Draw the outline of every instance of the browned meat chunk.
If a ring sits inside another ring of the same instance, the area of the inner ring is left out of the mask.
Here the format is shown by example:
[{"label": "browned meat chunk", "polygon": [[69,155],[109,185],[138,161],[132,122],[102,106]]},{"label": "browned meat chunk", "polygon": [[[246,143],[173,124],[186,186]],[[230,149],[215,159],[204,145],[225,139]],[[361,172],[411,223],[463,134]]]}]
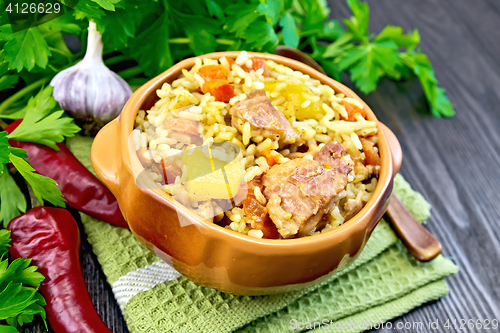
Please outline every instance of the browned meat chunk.
[{"label": "browned meat chunk", "polygon": [[280,144],[295,143],[300,137],[299,133],[294,129],[284,115],[280,112],[276,110],[267,97],[265,91],[259,90],[252,90],[246,100],[238,102],[229,110],[232,117],[231,121],[233,126],[243,133],[243,128],[245,120],[251,125],[251,129],[259,131],[263,137],[275,139],[278,135]]},{"label": "browned meat chunk", "polygon": [[329,141],[323,147],[319,152],[314,155],[314,160],[319,162],[323,164],[327,169],[330,169],[334,172],[345,173],[346,175],[349,171],[350,167],[343,161],[341,159],[346,153],[342,145],[337,142]]},{"label": "browned meat chunk", "polygon": [[318,158],[314,160],[301,158],[291,160],[283,164],[272,167],[263,178],[264,194],[268,201],[267,207],[272,221],[276,226],[279,232],[284,238],[299,237],[307,235],[317,226],[324,214],[328,213],[334,206],[334,197],[347,186],[347,175],[350,170],[349,166],[340,159],[343,149],[338,143],[332,143],[323,147],[317,154]]}]

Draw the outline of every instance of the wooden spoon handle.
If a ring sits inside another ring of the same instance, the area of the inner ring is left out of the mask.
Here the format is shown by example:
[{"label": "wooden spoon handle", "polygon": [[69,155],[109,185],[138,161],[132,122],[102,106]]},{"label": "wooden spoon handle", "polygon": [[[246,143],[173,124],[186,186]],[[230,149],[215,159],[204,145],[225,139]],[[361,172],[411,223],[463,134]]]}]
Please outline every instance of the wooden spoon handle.
[{"label": "wooden spoon handle", "polygon": [[409,252],[419,261],[426,262],[431,260],[441,253],[442,247],[439,241],[417,221],[415,219],[406,208],[398,197],[393,193],[386,213],[391,220],[393,229],[402,240]]}]

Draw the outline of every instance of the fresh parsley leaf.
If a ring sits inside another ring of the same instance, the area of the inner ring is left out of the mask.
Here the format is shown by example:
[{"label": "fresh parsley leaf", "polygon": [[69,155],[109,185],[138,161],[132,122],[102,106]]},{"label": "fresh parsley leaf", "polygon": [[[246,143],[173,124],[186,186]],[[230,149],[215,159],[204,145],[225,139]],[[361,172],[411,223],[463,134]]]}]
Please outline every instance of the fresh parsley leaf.
[{"label": "fresh parsley leaf", "polygon": [[8,318],[7,321],[11,326],[15,326],[19,325],[22,326],[27,323],[31,323],[33,320],[36,314],[40,315],[45,324],[47,330],[46,315],[44,307],[46,303],[42,295],[38,292],[36,292],[32,299],[36,302],[27,307],[23,310],[22,310],[20,314],[15,317]]},{"label": "fresh parsley leaf", "polygon": [[27,113],[33,113],[42,112],[43,114],[47,114],[56,107],[57,103],[52,96],[53,87],[48,87],[42,89],[34,96],[29,99],[27,105],[19,111],[9,114],[1,114],[0,117],[6,119],[19,119],[24,118]]},{"label": "fresh parsley leaf", "polygon": [[326,72],[337,81],[341,82],[341,75],[342,71],[339,69],[338,64],[332,61],[328,61],[321,58],[322,59],[317,59],[319,63]]},{"label": "fresh parsley leaf", "polygon": [[10,146],[8,142],[7,133],[8,132],[3,131],[1,132],[0,133],[0,166],[2,166],[7,163],[8,163],[10,159],[9,158],[10,152],[9,150]]},{"label": "fresh parsley leaf", "polygon": [[[50,59],[51,64],[56,65],[63,65],[67,64],[72,56],[71,52],[67,46],[64,40],[62,30],[58,27],[53,25],[47,24],[43,24],[37,27],[40,32],[45,39],[49,47],[57,51],[53,53]],[[54,56],[60,57],[64,58],[62,63],[54,58]]]},{"label": "fresh parsley leaf", "polygon": [[[0,15],[0,25],[4,24],[8,24],[9,23],[8,16],[6,15]],[[0,10],[7,12],[6,11],[4,0],[0,0]]]},{"label": "fresh parsley leaf", "polygon": [[56,18],[46,22],[43,24],[52,28],[56,28],[62,31],[69,33],[76,34],[80,33],[82,29],[81,27],[76,20],[76,19],[72,14],[72,12],[68,12]]},{"label": "fresh parsley leaf", "polygon": [[[21,283],[16,283],[9,281],[7,285],[0,289],[0,320],[2,320],[19,315],[25,308],[36,302],[33,298],[36,292],[36,289],[28,287],[24,287]],[[4,263],[7,264],[7,260],[4,260],[0,265]]]},{"label": "fresh parsley leaf", "polygon": [[111,50],[115,50],[122,46],[128,46],[129,39],[135,37],[136,29],[136,25],[140,22],[136,22],[134,12],[129,9],[119,9],[95,20],[97,25],[97,29],[101,34],[105,48]]},{"label": "fresh parsley leaf", "polygon": [[215,51],[216,41],[214,36],[220,32],[220,25],[217,20],[199,15],[194,15],[183,13],[171,8],[171,16],[173,16],[177,26],[182,26],[186,22],[190,22],[192,23],[184,27],[185,32],[189,40],[189,46],[195,55],[199,55]]},{"label": "fresh parsley leaf", "polygon": [[[46,303],[43,297],[37,290],[44,278],[42,274],[36,271],[37,266],[30,266],[32,259],[22,258],[16,259],[9,264],[8,258],[3,258],[10,246],[10,231],[4,229],[0,229],[0,320],[5,319],[9,325],[14,328],[18,325],[22,325],[26,323],[32,322],[34,315],[39,314],[47,327],[45,311],[43,307]],[[4,326],[0,326],[0,332],[11,332]]]},{"label": "fresh parsley leaf", "polygon": [[402,27],[390,26],[386,26],[379,34],[375,39],[375,41],[382,41],[389,40],[395,43],[399,47],[405,47],[409,49],[412,49],[417,46],[420,42],[420,36],[418,30],[415,30],[411,33],[404,35]]},{"label": "fresh parsley leaf", "polygon": [[303,26],[303,30],[302,35],[306,36],[320,33],[322,30],[324,22],[327,18],[329,14],[330,10],[325,0],[298,0],[295,4],[296,9],[299,15],[302,15],[303,19],[302,22]]},{"label": "fresh parsley leaf", "polygon": [[6,42],[11,40],[15,38],[15,36],[12,30],[11,26],[7,21],[7,24],[2,24],[4,25],[0,26],[0,42]]},{"label": "fresh parsley leaf", "polygon": [[79,0],[77,4],[74,8],[74,15],[77,20],[85,20],[96,19],[101,17],[105,15],[104,11],[103,11],[101,6],[91,0]]},{"label": "fresh parsley leaf", "polygon": [[106,10],[110,11],[114,11],[115,9],[115,5],[121,1],[122,0],[91,0],[96,3],[101,7]]},{"label": "fresh parsley leaf", "polygon": [[369,8],[367,3],[356,0],[348,0],[348,4],[353,14],[351,18],[344,20],[344,24],[347,26],[348,30],[352,33],[356,40],[364,41],[367,40],[368,33],[369,15]]},{"label": "fresh parsley leaf", "polygon": [[347,49],[353,47],[352,43],[353,37],[351,33],[344,33],[343,35],[339,37],[336,41],[327,46],[322,56],[322,58],[326,59],[331,58],[335,58],[343,54],[343,52]]},{"label": "fresh parsley leaf", "polygon": [[53,149],[58,150],[56,143],[62,142],[64,138],[74,136],[80,129],[74,122],[72,118],[64,116],[64,111],[52,111],[57,103],[52,96],[53,87],[49,86],[40,91],[34,98],[30,99],[27,106],[22,110],[25,110],[24,118],[21,123],[8,137],[12,139],[43,144]]},{"label": "fresh parsley leaf", "polygon": [[430,107],[431,114],[436,117],[452,117],[455,113],[453,106],[445,94],[445,89],[438,87],[438,83],[432,66],[427,56],[419,52],[414,52],[401,55],[403,61],[413,72],[419,79]]},{"label": "fresh parsley leaf", "polygon": [[0,91],[11,88],[13,88],[16,83],[18,82],[19,76],[20,75],[12,74],[10,75],[6,75],[0,78]]},{"label": "fresh parsley leaf", "polygon": [[257,19],[249,26],[241,36],[245,41],[244,45],[245,45],[254,49],[261,50],[266,46],[268,50],[273,50],[278,43],[279,39],[273,27],[267,22],[265,20]]},{"label": "fresh parsley leaf", "polygon": [[[0,174],[0,223],[4,222],[3,223],[3,227],[6,228],[9,222],[14,218],[18,216],[22,213],[26,212],[27,205],[25,197],[17,185],[7,169],[7,165],[2,165],[4,166],[0,166],[2,172]],[[1,249],[1,240],[0,242],[0,251]],[[1,256],[1,250],[0,253]]]},{"label": "fresh parsley leaf", "polygon": [[16,156],[23,158],[28,158],[27,152],[23,149],[14,147],[10,147],[8,148],[10,152],[10,153]]},{"label": "fresh parsley leaf", "polygon": [[42,68],[46,67],[48,62],[48,58],[50,54],[49,48],[47,43],[40,33],[38,27],[34,27],[29,29],[13,34],[13,38],[4,45],[5,55],[5,60],[9,63],[10,69],[14,69],[20,72],[24,67],[29,71],[33,69],[35,65]]},{"label": "fresh parsley leaf", "polygon": [[3,256],[7,253],[8,249],[10,246],[10,231],[5,229],[0,229],[0,260],[2,260]]},{"label": "fresh parsley leaf", "polygon": [[254,3],[246,4],[237,3],[227,7],[225,11],[227,15],[227,20],[224,26],[224,29],[231,33],[235,33],[235,37],[241,37],[250,26],[250,24],[256,20],[260,15],[257,11],[257,7]]},{"label": "fresh parsley leaf", "polygon": [[270,25],[275,26],[278,21],[279,20],[283,10],[283,6],[284,4],[282,0],[267,0],[267,1],[260,4],[258,6],[256,10],[258,13],[265,16],[267,21]]},{"label": "fresh parsley leaf", "polygon": [[3,333],[19,333],[19,332],[15,327],[3,325],[0,325],[0,332]]},{"label": "fresh parsley leaf", "polygon": [[34,168],[32,168],[28,162],[22,158],[16,156],[11,154],[10,156],[10,160],[14,166],[20,173],[32,188],[36,198],[43,204],[44,200],[49,202],[56,206],[61,207],[65,207],[64,201],[61,191],[57,188],[57,184],[54,180],[36,173]]},{"label": "fresh parsley leaf", "polygon": [[[5,60],[5,52],[2,48],[2,50],[0,50],[0,76],[2,76],[8,72],[9,68],[8,69],[8,64]],[[0,27],[0,35],[1,33],[1,29],[4,27]]]},{"label": "fresh parsley leaf", "polygon": [[39,287],[44,278],[42,274],[36,271],[38,267],[34,266],[30,266],[32,259],[28,258],[20,258],[13,260],[9,265],[7,260],[3,260],[0,264],[0,290],[2,290],[10,283],[17,283],[29,286],[35,287]]},{"label": "fresh parsley leaf", "polygon": [[[119,3],[124,6],[124,9],[116,9],[116,11],[105,13],[107,14],[95,19],[98,31],[101,32],[103,44],[106,50],[115,50],[125,48],[129,46],[129,40],[135,38],[138,26],[142,23],[144,17],[149,14],[161,11],[158,3],[150,1],[146,2],[142,0],[123,0]],[[136,15],[140,12],[141,16]]]},{"label": "fresh parsley leaf", "polygon": [[386,71],[393,70],[396,65],[399,61],[397,46],[391,41],[383,41],[381,42],[374,42],[367,45],[362,45],[351,48],[345,51],[340,60],[339,66],[342,71],[349,70],[352,78],[358,88],[366,94],[374,90],[381,75]]},{"label": "fresh parsley leaf", "polygon": [[206,0],[206,4],[208,11],[211,16],[214,16],[218,18],[216,19],[223,20],[224,18],[224,13],[222,8],[216,1],[210,0]]},{"label": "fresh parsley leaf", "polygon": [[173,65],[173,60],[170,49],[170,45],[168,41],[169,31],[169,21],[164,12],[150,27],[138,35],[135,39],[131,41],[130,54],[134,59],[138,61],[139,65],[146,75],[153,77],[169,68]]},{"label": "fresh parsley leaf", "polygon": [[190,41],[189,45],[192,50],[196,56],[202,55],[203,54],[210,53],[215,51],[216,43],[214,35],[206,30],[194,30],[190,29],[186,31],[188,37]]},{"label": "fresh parsley leaf", "polygon": [[8,136],[7,132],[3,131],[1,133],[0,131],[0,173],[1,173],[3,169],[1,167],[5,164],[9,162],[9,155],[12,154],[22,158],[27,158],[27,155],[25,150],[18,148],[11,147],[9,143],[8,142]]},{"label": "fresh parsley leaf", "polygon": [[282,16],[280,20],[279,25],[283,28],[282,33],[285,45],[292,47],[297,48],[299,44],[300,38],[296,25],[296,23],[292,15],[288,12]]},{"label": "fresh parsley leaf", "polygon": [[318,34],[318,38],[322,38],[337,39],[343,35],[345,31],[340,22],[336,20],[329,20],[324,22],[322,32]]}]

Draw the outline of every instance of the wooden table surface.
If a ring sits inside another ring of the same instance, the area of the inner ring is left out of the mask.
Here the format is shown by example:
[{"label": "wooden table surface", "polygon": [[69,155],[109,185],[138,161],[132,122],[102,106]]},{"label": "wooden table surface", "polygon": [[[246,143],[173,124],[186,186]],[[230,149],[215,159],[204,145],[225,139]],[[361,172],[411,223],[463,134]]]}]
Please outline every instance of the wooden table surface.
[{"label": "wooden table surface", "polygon": [[[428,115],[426,103],[417,79],[398,83],[383,79],[375,92],[367,96],[359,94],[375,112],[378,118],[394,131],[400,141],[404,157],[401,173],[432,205],[432,215],[426,227],[443,243],[443,254],[451,258],[461,268],[457,275],[447,279],[450,292],[444,299],[426,304],[392,321],[395,328],[398,323],[429,322],[438,319],[441,324],[450,319],[500,319],[500,159],[500,0],[375,0],[369,1],[371,12],[370,32],[379,33],[387,24],[401,26],[406,30],[419,29],[422,49],[429,56],[441,85],[446,89],[458,115],[450,119],[437,119]],[[106,324],[115,333],[128,332],[122,315],[88,242],[83,238],[82,263],[86,281],[96,307]],[[348,17],[350,13],[345,0],[329,0],[332,18]],[[428,332],[415,329],[382,329],[378,332]],[[26,328],[23,332],[44,332],[39,323]],[[472,330],[442,329],[447,332],[476,332]],[[476,330],[480,332],[495,332],[495,330]]]}]

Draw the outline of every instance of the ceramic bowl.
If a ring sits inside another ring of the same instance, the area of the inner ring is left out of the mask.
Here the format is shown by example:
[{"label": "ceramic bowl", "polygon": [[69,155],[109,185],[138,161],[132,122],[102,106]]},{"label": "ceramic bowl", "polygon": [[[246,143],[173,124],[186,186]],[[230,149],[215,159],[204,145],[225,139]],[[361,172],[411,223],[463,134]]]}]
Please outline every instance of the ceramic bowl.
[{"label": "ceramic bowl", "polygon": [[[140,87],[131,97],[120,116],[104,127],[97,135],[92,147],[91,157],[93,166],[98,176],[116,197],[123,214],[136,238],[144,245],[186,277],[198,284],[232,294],[245,295],[261,295],[285,292],[307,287],[322,281],[348,266],[358,257],[378,222],[386,210],[393,186],[393,179],[401,164],[402,156],[400,145],[393,133],[377,119],[368,106],[352,91],[340,83],[297,61],[275,55],[249,52],[249,55],[271,60],[307,74],[347,96],[357,99],[363,103],[369,120],[376,121],[379,132],[378,148],[381,159],[381,167],[378,184],[370,200],[358,214],[336,229],[319,235],[295,239],[278,240],[258,239],[226,229],[215,224],[206,222],[190,211],[181,207],[167,194],[160,189],[143,185],[153,181],[147,177],[130,141],[130,135],[134,127],[134,120],[139,110],[148,110],[158,99],[156,92],[164,82],[171,82],[180,76],[182,69],[190,69],[196,61],[193,57],[180,62]],[[239,52],[222,52],[204,55],[199,57],[217,59],[223,56],[236,58]]]}]

